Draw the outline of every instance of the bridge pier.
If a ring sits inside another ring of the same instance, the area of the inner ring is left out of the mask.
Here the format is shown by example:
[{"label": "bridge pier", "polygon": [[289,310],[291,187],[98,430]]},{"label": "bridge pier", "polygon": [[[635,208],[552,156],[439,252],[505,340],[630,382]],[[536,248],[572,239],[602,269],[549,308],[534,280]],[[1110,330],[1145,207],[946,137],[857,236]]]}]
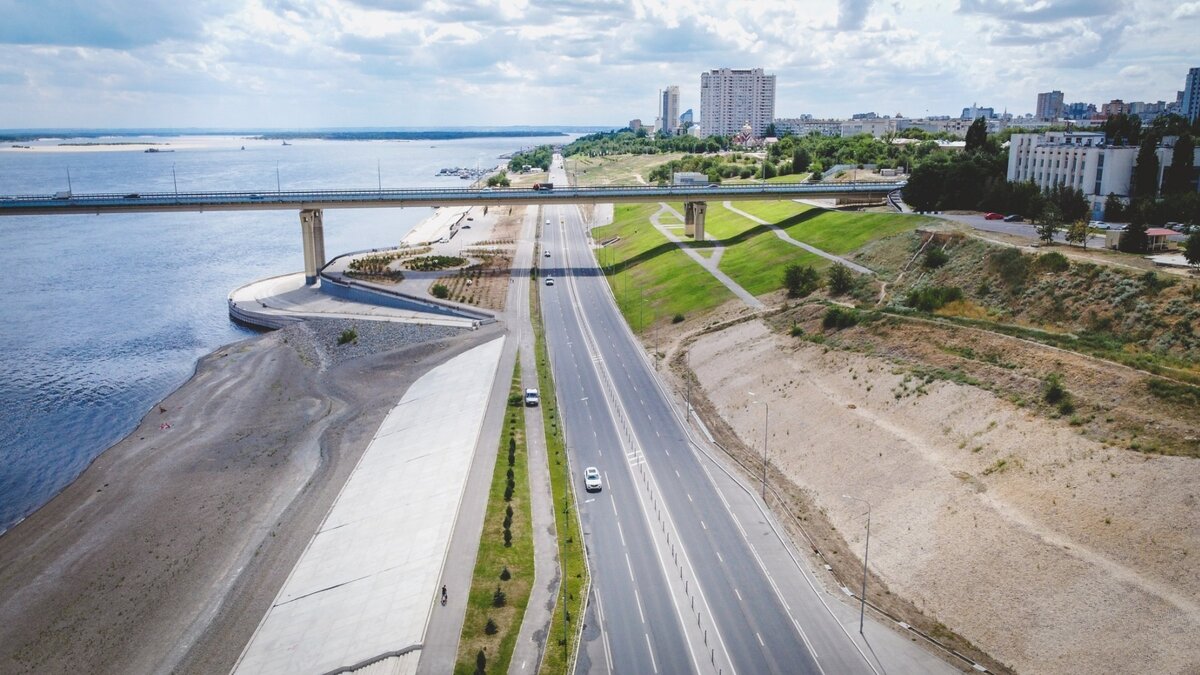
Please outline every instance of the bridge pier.
[{"label": "bridge pier", "polygon": [[689,201],[684,203],[685,227],[685,235],[693,237],[694,240],[701,241],[705,239],[705,235],[704,226],[707,203],[703,201]]},{"label": "bridge pier", "polygon": [[319,209],[306,209],[300,211],[300,219],[302,234],[304,258],[305,278],[306,285],[316,285],[318,272],[325,264],[325,254],[323,228],[323,211]]}]

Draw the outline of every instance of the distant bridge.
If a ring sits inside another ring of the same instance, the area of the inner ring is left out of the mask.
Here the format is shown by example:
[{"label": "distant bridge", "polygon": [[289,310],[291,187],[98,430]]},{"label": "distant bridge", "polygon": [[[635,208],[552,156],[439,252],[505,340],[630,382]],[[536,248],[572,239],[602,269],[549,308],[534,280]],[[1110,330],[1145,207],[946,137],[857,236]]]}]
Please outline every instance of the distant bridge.
[{"label": "distant bridge", "polygon": [[267,210],[299,210],[304,248],[306,281],[315,284],[318,272],[325,263],[322,210],[337,208],[394,208],[417,207],[630,203],[677,201],[684,202],[685,234],[699,240],[704,239],[704,220],[708,201],[784,200],[806,198],[829,198],[859,201],[884,200],[888,194],[905,186],[905,181],[891,182],[809,183],[750,183],[726,185],[700,185],[576,187],[557,185],[550,189],[524,188],[451,188],[316,190],[305,191],[147,192],[75,194],[65,192],[45,195],[0,195],[0,216],[94,214],[190,211]]}]

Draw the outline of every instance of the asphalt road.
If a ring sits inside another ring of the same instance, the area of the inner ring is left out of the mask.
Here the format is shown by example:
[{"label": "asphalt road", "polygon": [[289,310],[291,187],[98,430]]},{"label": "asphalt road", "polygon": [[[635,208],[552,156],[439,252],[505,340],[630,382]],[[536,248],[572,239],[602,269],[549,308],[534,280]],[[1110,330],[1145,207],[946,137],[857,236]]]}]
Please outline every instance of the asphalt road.
[{"label": "asphalt road", "polygon": [[[626,328],[594,263],[577,208],[549,207],[543,241],[553,252],[543,275],[554,275],[557,285],[543,288],[543,307],[547,317],[547,334],[573,465],[602,614],[602,627],[614,672],[681,672],[699,667],[714,672],[705,647],[698,662],[678,645],[687,638],[677,627],[692,616],[681,610],[663,582],[664,569],[646,524],[651,519],[635,496],[635,470],[642,461],[650,469],[668,516],[711,613],[712,636],[737,673],[871,672],[848,638],[827,639],[842,629],[826,615],[794,616],[693,451],[683,427],[654,378],[644,354]],[[620,451],[620,429],[599,382],[601,368],[608,372],[639,454],[630,459]],[[597,465],[605,476],[605,490],[591,500],[582,491],[582,467]],[[814,658],[807,633],[823,633],[821,662]],[[586,348],[584,329],[595,338],[594,354]],[[676,662],[664,663],[673,650]]]}]

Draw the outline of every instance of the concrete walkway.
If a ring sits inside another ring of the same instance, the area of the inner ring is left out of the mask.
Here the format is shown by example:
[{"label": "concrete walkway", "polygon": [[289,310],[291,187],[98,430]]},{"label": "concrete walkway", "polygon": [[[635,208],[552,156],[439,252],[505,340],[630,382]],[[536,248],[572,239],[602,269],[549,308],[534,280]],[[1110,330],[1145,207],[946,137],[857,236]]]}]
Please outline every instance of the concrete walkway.
[{"label": "concrete walkway", "polygon": [[824,251],[794,239],[783,229],[774,224],[734,207],[731,202],[727,201],[722,204],[728,210],[742,216],[759,224],[768,226],[779,239],[829,260],[847,267],[861,274],[874,275],[873,270]]},{"label": "concrete walkway", "polygon": [[[412,652],[422,649],[431,615],[438,609],[438,592],[452,532],[456,522],[505,340],[499,338],[455,357],[417,380],[385,419],[239,659],[234,673],[319,673],[376,663],[390,672],[413,672],[415,665]],[[466,606],[459,587],[456,600]]]},{"label": "concrete walkway", "polygon": [[651,224],[669,240],[677,244],[685,253],[699,264],[748,306],[754,309],[763,309],[765,305],[718,268],[719,262],[723,253],[723,247],[717,246],[712,249],[713,253],[711,258],[706,258],[691,247],[685,246],[683,241],[659,221],[663,213],[670,213],[683,222],[684,216],[665,203],[660,203],[660,210],[650,217]]}]

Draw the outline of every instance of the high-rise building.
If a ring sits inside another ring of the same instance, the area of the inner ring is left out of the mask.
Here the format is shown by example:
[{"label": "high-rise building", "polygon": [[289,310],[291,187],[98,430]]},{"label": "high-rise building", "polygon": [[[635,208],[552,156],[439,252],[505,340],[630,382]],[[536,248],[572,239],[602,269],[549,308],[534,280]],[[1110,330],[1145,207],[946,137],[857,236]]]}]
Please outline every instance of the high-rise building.
[{"label": "high-rise building", "polygon": [[1038,93],[1035,116],[1039,119],[1051,120],[1058,119],[1063,116],[1064,100],[1064,95],[1062,91],[1055,90],[1050,92]]},{"label": "high-rise building", "polygon": [[1200,117],[1200,68],[1191,68],[1186,78],[1182,99],[1180,113],[1189,120],[1194,121]]},{"label": "high-rise building", "polygon": [[1113,99],[1113,100],[1102,105],[1100,111],[1103,116],[1108,117],[1129,113],[1129,106],[1120,99]]},{"label": "high-rise building", "polygon": [[1094,104],[1083,102],[1077,102],[1066,105],[1064,108],[1063,115],[1066,119],[1075,120],[1086,120],[1098,114],[1098,111]]},{"label": "high-rise building", "polygon": [[971,106],[963,109],[959,119],[973,121],[981,116],[987,119],[994,119],[996,115],[993,107],[979,107],[976,103]]},{"label": "high-rise building", "polygon": [[661,119],[660,130],[669,134],[675,134],[678,127],[677,121],[679,116],[679,86],[671,85],[660,91],[659,116]]},{"label": "high-rise building", "polygon": [[680,129],[684,131],[688,130],[693,124],[693,111],[690,107],[680,115],[679,120]]},{"label": "high-rise building", "polygon": [[703,136],[740,134],[744,125],[749,124],[755,136],[762,137],[774,118],[776,75],[765,75],[761,68],[749,69],[720,68],[701,75],[701,123]]}]

